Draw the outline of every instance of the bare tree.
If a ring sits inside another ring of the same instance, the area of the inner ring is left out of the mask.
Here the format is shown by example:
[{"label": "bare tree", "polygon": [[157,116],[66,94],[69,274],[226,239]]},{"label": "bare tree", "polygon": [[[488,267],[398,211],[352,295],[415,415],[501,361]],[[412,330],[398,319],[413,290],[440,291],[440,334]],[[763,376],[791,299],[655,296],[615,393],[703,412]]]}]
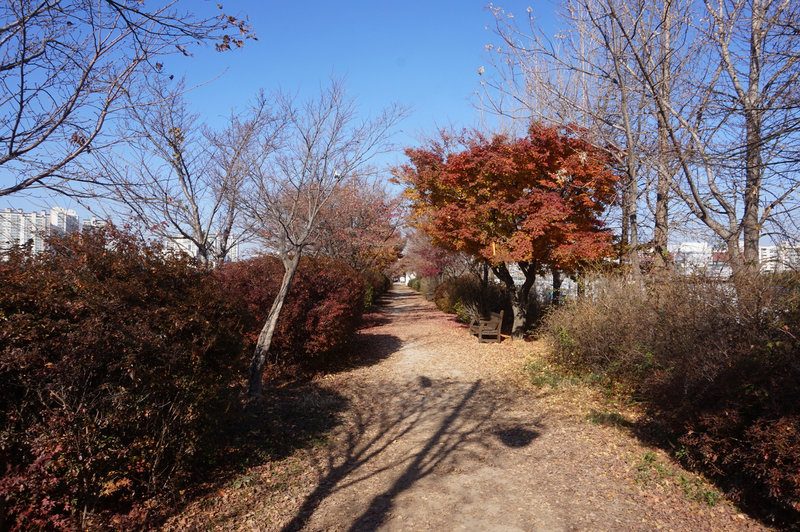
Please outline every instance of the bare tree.
[{"label": "bare tree", "polygon": [[[645,144],[656,150],[657,197],[676,196],[692,214],[726,244],[734,273],[753,269],[757,263],[759,239],[766,224],[784,226],[797,205],[795,194],[800,185],[796,176],[800,118],[797,84],[800,73],[800,35],[796,31],[800,8],[790,0],[672,0],[624,2],[620,0],[568,0],[567,5],[578,2],[599,35],[618,37],[604,45],[612,58],[618,42],[625,46],[627,81],[649,111],[657,141]],[[662,247],[666,205],[656,198],[656,238]],[[566,63],[571,69],[581,71],[581,60]]]},{"label": "bare tree", "polygon": [[193,244],[197,250],[197,257],[204,265],[221,264],[231,249],[249,233],[247,226],[241,222],[242,194],[255,168],[273,150],[282,125],[279,119],[272,115],[267,97],[261,93],[247,111],[232,114],[226,128],[219,133],[200,124],[197,115],[191,113],[183,97],[183,83],[170,83],[160,78],[152,78],[137,88],[153,102],[143,106],[131,104],[126,109],[119,135],[127,142],[109,155],[103,152],[95,154],[100,164],[93,174],[100,176],[112,198],[119,202],[153,233],[168,239],[178,238]]},{"label": "bare tree", "polygon": [[571,0],[563,2],[560,16],[567,26],[552,38],[539,31],[530,7],[527,27],[517,26],[516,18],[495,7],[496,31],[503,41],[502,46],[490,47],[495,76],[485,76],[482,105],[496,112],[513,118],[559,125],[576,124],[586,129],[597,147],[608,151],[625,180],[622,196],[621,226],[623,247],[634,276],[639,276],[639,204],[646,169],[641,153],[647,141],[645,124],[648,119],[646,104],[631,77],[627,65],[630,45],[589,7],[585,0]]},{"label": "bare tree", "polygon": [[[677,85],[684,90],[673,92],[660,90],[659,82],[646,66],[646,57],[635,56],[635,67],[662,121],[663,135],[676,157],[683,179],[672,181],[672,189],[693,214],[725,242],[734,274],[757,268],[761,230],[779,207],[787,208],[800,182],[795,176],[800,106],[795,87],[800,75],[800,35],[784,29],[800,16],[800,8],[788,1],[752,0],[706,1],[703,8],[694,5],[682,24],[689,26],[693,20],[708,22],[693,28],[693,41],[684,49],[693,66],[692,74]],[[615,5],[607,12],[627,40],[632,39],[634,28],[620,17]]]},{"label": "bare tree", "polygon": [[87,181],[80,173],[71,171],[71,163],[83,154],[100,149],[113,140],[101,135],[111,116],[125,105],[126,89],[143,73],[162,69],[162,57],[175,53],[189,54],[188,47],[197,42],[216,40],[218,51],[241,46],[244,39],[253,36],[248,26],[241,20],[223,15],[204,17],[178,11],[179,1],[168,1],[162,7],[151,8],[132,0],[7,0],[0,3],[0,156],[0,170],[7,185],[0,186],[0,196],[38,187],[65,193],[75,192],[75,186]]},{"label": "bare tree", "polygon": [[355,101],[347,97],[342,82],[334,80],[319,96],[298,104],[294,98],[282,93],[276,96],[278,108],[286,120],[282,144],[257,170],[254,189],[250,193],[247,212],[257,225],[257,232],[269,249],[281,259],[284,267],[282,282],[257,341],[249,372],[248,396],[260,396],[262,388],[262,373],[278,318],[304,251],[314,249],[323,211],[342,184],[374,171],[369,164],[375,156],[389,149],[388,137],[405,112],[401,107],[391,107],[373,119],[360,119]]}]

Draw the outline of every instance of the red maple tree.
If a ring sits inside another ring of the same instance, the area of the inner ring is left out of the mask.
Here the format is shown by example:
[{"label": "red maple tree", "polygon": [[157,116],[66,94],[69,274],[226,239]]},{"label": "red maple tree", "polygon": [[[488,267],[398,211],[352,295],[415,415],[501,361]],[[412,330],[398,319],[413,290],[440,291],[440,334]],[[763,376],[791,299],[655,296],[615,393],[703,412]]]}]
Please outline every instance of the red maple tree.
[{"label": "red maple tree", "polygon": [[403,222],[402,197],[364,176],[354,176],[336,190],[323,210],[313,248],[318,254],[340,259],[360,273],[370,270],[382,272],[399,259],[403,248],[402,236],[399,229]]},{"label": "red maple tree", "polygon": [[[571,128],[532,126],[526,137],[515,139],[499,134],[489,138],[477,133],[454,136],[443,132],[441,140],[433,141],[423,148],[405,150],[411,162],[395,171],[399,180],[406,185],[416,222],[431,238],[433,243],[453,251],[462,251],[488,262],[499,279],[506,284],[511,294],[514,313],[513,335],[520,336],[526,327],[529,293],[537,274],[547,268],[573,272],[584,264],[612,255],[611,237],[600,218],[605,209],[616,200],[618,176],[610,169],[607,157]],[[517,286],[508,268],[515,262],[524,276],[524,282]]]}]

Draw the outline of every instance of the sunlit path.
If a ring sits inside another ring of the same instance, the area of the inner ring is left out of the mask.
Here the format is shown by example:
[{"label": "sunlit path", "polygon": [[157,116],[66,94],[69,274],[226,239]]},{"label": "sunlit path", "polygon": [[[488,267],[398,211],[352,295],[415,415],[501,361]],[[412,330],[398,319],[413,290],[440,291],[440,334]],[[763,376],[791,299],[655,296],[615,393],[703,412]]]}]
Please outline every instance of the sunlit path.
[{"label": "sunlit path", "polygon": [[[309,407],[329,406],[336,411],[331,437],[319,445],[296,451],[293,455],[254,467],[240,479],[187,510],[184,517],[173,521],[172,529],[386,531],[677,530],[764,530],[761,526],[725,502],[712,508],[687,497],[678,482],[679,469],[661,452],[645,446],[621,425],[591,422],[589,412],[599,407],[591,392],[579,386],[538,389],[527,383],[522,371],[526,358],[543,347],[535,342],[509,341],[481,345],[462,325],[407,288],[396,284],[354,343],[362,366],[317,378],[306,400]],[[644,483],[639,465],[647,452],[674,469],[672,477]]]},{"label": "sunlit path", "polygon": [[[347,382],[352,403],[349,421],[318,465],[322,472],[318,486],[307,496],[284,530],[625,530],[741,528],[742,522],[731,521],[730,510],[710,510],[675,494],[643,489],[635,484],[631,464],[637,452],[633,443],[627,449],[614,438],[604,438],[608,428],[593,426],[509,382],[508,368],[498,359],[504,355],[517,361],[525,343],[480,344],[460,325],[407,288],[396,284],[384,307],[387,322],[362,332],[382,343],[392,339],[398,348],[379,364],[355,370],[342,379]],[[674,512],[676,503],[683,513]]]}]

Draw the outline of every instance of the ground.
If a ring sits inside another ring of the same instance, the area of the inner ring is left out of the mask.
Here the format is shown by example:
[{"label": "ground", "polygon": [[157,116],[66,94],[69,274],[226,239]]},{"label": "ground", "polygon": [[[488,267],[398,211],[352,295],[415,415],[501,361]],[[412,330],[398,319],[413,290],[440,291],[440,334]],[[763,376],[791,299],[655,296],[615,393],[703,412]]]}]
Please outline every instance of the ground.
[{"label": "ground", "polygon": [[[165,525],[167,529],[276,530],[409,530],[519,531],[543,530],[765,530],[764,526],[739,512],[702,479],[682,469],[665,452],[642,443],[629,428],[637,412],[583,383],[553,382],[536,353],[545,348],[537,342],[509,341],[481,344],[460,324],[405,287],[396,284],[367,328],[361,330],[354,347],[368,363],[318,378],[293,399],[298,417],[326,411],[333,422],[306,446],[252,466],[221,486],[193,500]],[[523,368],[538,367],[535,385]]]}]

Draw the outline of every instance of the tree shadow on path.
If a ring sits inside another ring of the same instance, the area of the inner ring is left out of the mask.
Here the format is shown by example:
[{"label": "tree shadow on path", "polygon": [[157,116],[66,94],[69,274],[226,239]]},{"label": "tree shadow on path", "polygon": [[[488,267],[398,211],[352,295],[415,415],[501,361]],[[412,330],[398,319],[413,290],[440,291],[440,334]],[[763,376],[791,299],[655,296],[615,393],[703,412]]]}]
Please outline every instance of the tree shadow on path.
[{"label": "tree shadow on path", "polygon": [[[331,447],[319,467],[324,473],[315,490],[307,497],[296,515],[282,530],[287,531],[300,530],[312,523],[315,512],[329,499],[327,506],[340,514],[341,521],[351,522],[349,530],[373,530],[385,521],[394,507],[398,496],[429,475],[455,468],[461,463],[471,462],[496,450],[499,442],[511,448],[529,444],[540,433],[529,428],[504,425],[498,413],[505,406],[504,393],[478,381],[467,383],[445,379],[435,380],[419,375],[416,380],[403,384],[376,383],[363,394],[364,404],[353,405],[351,425],[341,441]],[[512,436],[510,444],[503,440],[505,432]]]}]

